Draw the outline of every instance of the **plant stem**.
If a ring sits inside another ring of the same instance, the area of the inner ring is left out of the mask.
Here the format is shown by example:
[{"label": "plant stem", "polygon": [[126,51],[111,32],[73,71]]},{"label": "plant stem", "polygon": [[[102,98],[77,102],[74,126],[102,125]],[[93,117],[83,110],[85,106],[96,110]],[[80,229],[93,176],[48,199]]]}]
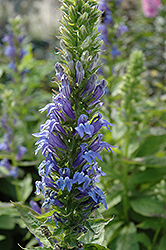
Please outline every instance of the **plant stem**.
[{"label": "plant stem", "polygon": [[154,235],[152,242],[151,250],[153,250],[157,239],[160,232],[163,224],[165,220],[166,219],[162,218],[161,222]]},{"label": "plant stem", "polygon": [[[123,200],[123,210],[125,219],[127,223],[129,222],[128,211],[128,187],[127,183],[128,179],[128,166],[125,162],[123,165],[123,183],[124,187]],[[129,138],[129,127],[127,127],[126,138],[126,143],[124,156],[127,158],[128,154]]]}]

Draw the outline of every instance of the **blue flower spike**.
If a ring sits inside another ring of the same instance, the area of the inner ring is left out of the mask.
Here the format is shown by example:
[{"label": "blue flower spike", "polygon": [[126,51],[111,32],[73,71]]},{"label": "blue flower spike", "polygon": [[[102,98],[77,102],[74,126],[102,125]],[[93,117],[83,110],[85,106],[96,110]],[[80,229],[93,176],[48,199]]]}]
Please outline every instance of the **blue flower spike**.
[{"label": "blue flower spike", "polygon": [[[59,93],[53,96],[52,103],[48,104],[39,111],[43,112],[47,110],[47,121],[40,126],[41,131],[33,136],[38,137],[36,153],[41,149],[45,160],[39,165],[39,174],[43,180],[36,182],[36,194],[42,193],[44,197],[43,206],[48,211],[52,211],[46,222],[47,224],[55,222],[55,228],[61,228],[63,232],[59,246],[63,249],[79,249],[79,238],[89,230],[89,219],[92,212],[98,208],[102,203],[107,208],[105,197],[103,192],[96,184],[99,180],[100,176],[104,176],[105,174],[98,165],[102,164],[102,158],[100,154],[104,147],[109,153],[113,147],[106,142],[102,141],[103,135],[99,132],[102,127],[106,127],[110,131],[112,124],[103,119],[100,110],[103,104],[101,99],[105,92],[106,82],[105,78],[99,81],[96,72],[100,66],[98,62],[101,43],[98,32],[97,26],[100,22],[102,13],[95,0],[62,0],[62,20],[60,30],[60,43],[61,47],[60,54],[62,58],[61,63],[57,62],[55,67],[57,83],[59,87]],[[72,238],[72,244],[68,241]]]}]

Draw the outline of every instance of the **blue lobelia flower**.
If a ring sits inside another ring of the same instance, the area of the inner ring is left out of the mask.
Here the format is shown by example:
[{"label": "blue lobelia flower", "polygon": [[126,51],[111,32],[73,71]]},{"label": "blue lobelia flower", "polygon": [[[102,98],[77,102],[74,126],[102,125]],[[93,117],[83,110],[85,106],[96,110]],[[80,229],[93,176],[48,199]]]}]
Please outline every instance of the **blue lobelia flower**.
[{"label": "blue lobelia flower", "polygon": [[[56,227],[60,227],[66,235],[70,234],[72,238],[78,243],[78,238],[88,230],[88,222],[90,214],[102,204],[107,208],[105,197],[104,193],[96,184],[101,176],[105,175],[100,166],[102,162],[101,152],[104,148],[111,153],[113,147],[103,140],[103,135],[99,132],[102,127],[106,128],[110,131],[112,124],[103,119],[99,111],[103,105],[101,99],[105,92],[106,82],[105,78],[99,81],[96,72],[99,66],[98,61],[101,44],[96,26],[99,22],[101,12],[99,10],[95,1],[83,0],[79,6],[75,0],[72,5],[64,5],[61,30],[61,49],[62,63],[56,63],[55,67],[57,83],[59,87],[59,93],[53,96],[52,103],[48,104],[39,111],[43,112],[47,110],[47,119],[45,123],[40,126],[40,132],[33,135],[38,138],[36,153],[41,149],[45,158],[39,167],[39,174],[41,177],[41,181],[36,181],[36,194],[42,193],[44,197],[43,203],[43,207],[48,209],[53,214],[48,217],[47,223],[54,221]],[[61,246],[66,246],[62,239]],[[103,1],[103,8],[106,8]]]},{"label": "blue lobelia flower", "polygon": [[[6,35],[2,38],[2,42],[5,44],[4,53],[5,56],[10,58],[10,63],[8,64],[9,68],[10,68],[16,72],[18,71],[18,66],[20,62],[27,53],[26,49],[23,46],[24,40],[25,38],[26,37],[20,34],[16,34],[19,32],[13,33],[15,32],[11,31],[7,34],[4,34]],[[26,71],[24,68],[23,71],[21,72],[22,76]]]}]

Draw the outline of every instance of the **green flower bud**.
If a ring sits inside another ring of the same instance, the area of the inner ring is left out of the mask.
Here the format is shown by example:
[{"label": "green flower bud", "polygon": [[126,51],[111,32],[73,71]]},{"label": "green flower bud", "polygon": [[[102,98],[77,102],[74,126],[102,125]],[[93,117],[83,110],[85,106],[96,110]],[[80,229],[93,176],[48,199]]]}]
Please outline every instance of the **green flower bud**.
[{"label": "green flower bud", "polygon": [[90,45],[92,41],[90,36],[88,36],[83,42],[81,46],[81,49],[84,50]]}]

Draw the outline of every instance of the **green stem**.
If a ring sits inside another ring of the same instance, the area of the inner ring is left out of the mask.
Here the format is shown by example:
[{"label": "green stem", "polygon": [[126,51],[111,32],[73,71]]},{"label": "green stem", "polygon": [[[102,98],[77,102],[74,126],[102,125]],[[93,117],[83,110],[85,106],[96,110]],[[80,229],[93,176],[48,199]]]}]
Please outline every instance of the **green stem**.
[{"label": "green stem", "polygon": [[19,91],[17,93],[19,94],[16,94],[16,99],[18,100],[16,100],[18,112],[18,115],[19,119],[22,123],[22,130],[25,142],[25,146],[27,147],[29,156],[32,158],[33,158],[32,153],[32,144],[30,139],[29,141],[28,134],[28,129],[27,124],[24,119],[23,108],[25,104],[24,103],[22,100],[21,95],[21,88],[22,82],[20,74],[20,71],[18,74],[17,87]]},{"label": "green stem", "polygon": [[[128,211],[128,187],[127,183],[128,179],[128,165],[124,163],[123,166],[123,184],[124,188],[123,199],[123,209],[124,215],[126,222],[129,222]],[[127,128],[126,137],[126,143],[124,156],[127,158],[128,154],[129,138],[129,127]]]},{"label": "green stem", "polygon": [[165,220],[166,219],[162,218],[161,222],[154,235],[152,242],[151,250],[153,250],[157,239],[160,232],[163,224]]}]

